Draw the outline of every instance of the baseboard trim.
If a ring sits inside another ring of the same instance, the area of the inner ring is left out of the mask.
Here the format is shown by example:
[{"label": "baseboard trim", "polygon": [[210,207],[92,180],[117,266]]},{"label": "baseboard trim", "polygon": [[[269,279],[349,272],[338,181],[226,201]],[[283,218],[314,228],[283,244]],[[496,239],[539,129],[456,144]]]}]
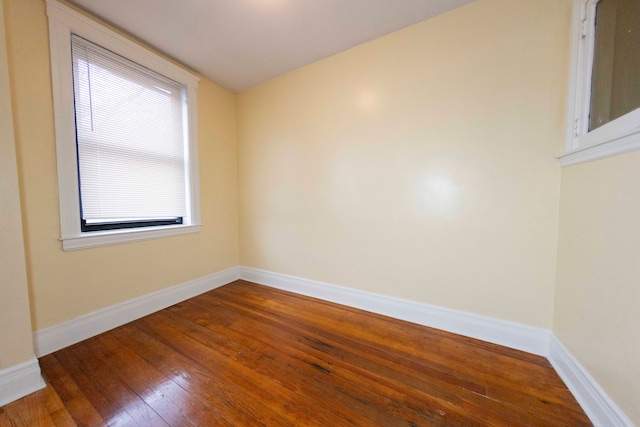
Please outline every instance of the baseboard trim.
[{"label": "baseboard trim", "polygon": [[42,378],[39,364],[37,358],[33,359],[5,369],[0,370],[0,407],[16,400],[45,387],[45,383]]},{"label": "baseboard trim", "polygon": [[547,356],[551,332],[548,330],[436,306],[335,285],[243,266],[240,270],[240,277],[246,280],[272,287],[360,309],[474,338],[539,355]]},{"label": "baseboard trim", "polygon": [[634,427],[633,423],[599,385],[596,381],[561,342],[557,337],[553,336],[550,342],[548,359],[558,373],[595,426],[620,427]]},{"label": "baseboard trim", "polygon": [[[34,344],[37,357],[43,356],[185,300],[237,280],[242,279],[279,289],[308,296],[439,329],[547,357],[595,426],[630,427],[635,426],[586,370],[549,330],[460,311],[302,278],[244,266],[238,266],[215,273],[97,311],[34,333]],[[0,371],[0,406],[24,396],[45,386],[41,376],[37,358],[27,362]]]},{"label": "baseboard trim", "polygon": [[34,332],[34,344],[36,356],[41,357],[86,339],[150,314],[157,311],[239,279],[240,275],[240,267],[233,267],[228,269],[193,280],[156,292],[99,310],[60,324]]},{"label": "baseboard trim", "polygon": [[547,357],[595,426],[610,427],[633,427],[635,426],[586,370],[560,342],[550,330],[543,329],[483,316],[378,294],[254,268],[241,266],[239,278],[275,288],[340,304],[439,329]]}]

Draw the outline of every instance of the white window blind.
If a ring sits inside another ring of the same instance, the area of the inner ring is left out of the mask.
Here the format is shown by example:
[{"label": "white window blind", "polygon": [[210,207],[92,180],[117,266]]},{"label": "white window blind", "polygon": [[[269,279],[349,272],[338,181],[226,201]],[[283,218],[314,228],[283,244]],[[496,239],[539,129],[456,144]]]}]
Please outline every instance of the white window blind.
[{"label": "white window blind", "polygon": [[179,218],[188,216],[186,164],[188,160],[186,127],[187,114],[182,85],[119,56],[76,35],[72,35],[72,57],[78,163],[80,183],[81,216],[87,223],[118,222]]}]

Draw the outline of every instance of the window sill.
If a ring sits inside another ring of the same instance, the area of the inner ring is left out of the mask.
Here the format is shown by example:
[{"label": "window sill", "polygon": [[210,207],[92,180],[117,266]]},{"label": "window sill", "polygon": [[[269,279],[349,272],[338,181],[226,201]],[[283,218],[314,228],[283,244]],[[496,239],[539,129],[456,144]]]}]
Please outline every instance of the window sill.
[{"label": "window sill", "polygon": [[585,147],[574,149],[563,154],[559,158],[561,166],[566,166],[573,165],[613,156],[640,150],[640,129],[635,132],[614,140],[593,144]]},{"label": "window sill", "polygon": [[86,233],[76,236],[61,237],[64,251],[69,251],[103,246],[114,245],[129,242],[154,239],[184,234],[198,233],[202,230],[200,225],[181,225],[177,226],[154,227],[149,229],[136,229],[114,230]]}]

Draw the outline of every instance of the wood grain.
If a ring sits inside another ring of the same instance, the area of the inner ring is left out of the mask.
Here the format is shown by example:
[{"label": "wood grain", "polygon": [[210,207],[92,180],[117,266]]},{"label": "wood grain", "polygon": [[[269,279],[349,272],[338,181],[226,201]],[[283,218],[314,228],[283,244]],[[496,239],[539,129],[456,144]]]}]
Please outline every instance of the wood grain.
[{"label": "wood grain", "polygon": [[591,426],[590,422],[546,359],[508,348],[243,281],[237,281],[49,355],[39,360],[48,386],[41,391],[0,408],[0,426],[69,426],[74,425],[167,426]]}]

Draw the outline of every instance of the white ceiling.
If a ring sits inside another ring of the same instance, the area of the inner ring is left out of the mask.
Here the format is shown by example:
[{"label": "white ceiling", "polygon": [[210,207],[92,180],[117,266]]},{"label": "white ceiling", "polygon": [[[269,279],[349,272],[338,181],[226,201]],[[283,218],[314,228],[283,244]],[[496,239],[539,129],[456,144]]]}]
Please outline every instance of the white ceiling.
[{"label": "white ceiling", "polygon": [[466,4],[474,0],[106,0],[72,0],[73,3],[151,45],[226,88],[236,92],[289,71]]}]

